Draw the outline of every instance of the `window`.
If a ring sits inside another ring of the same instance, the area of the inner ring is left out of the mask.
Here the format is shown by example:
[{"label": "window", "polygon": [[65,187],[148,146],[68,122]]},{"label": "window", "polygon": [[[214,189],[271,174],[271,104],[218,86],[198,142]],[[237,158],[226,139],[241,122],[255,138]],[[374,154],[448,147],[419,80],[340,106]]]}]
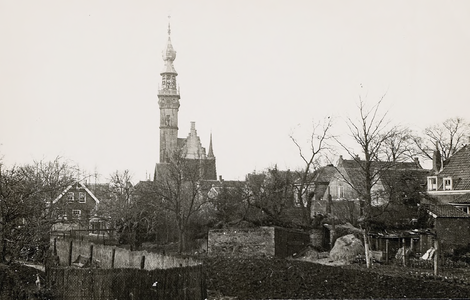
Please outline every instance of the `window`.
[{"label": "window", "polygon": [[456,208],[457,208],[468,214],[469,214],[469,207],[465,206],[456,206]]},{"label": "window", "polygon": [[[99,234],[102,228],[102,223],[98,221],[93,222],[89,223],[91,224],[92,233],[95,234]],[[104,225],[103,228],[104,230]]]},{"label": "window", "polygon": [[86,201],[86,193],[84,192],[79,192],[79,203],[85,203]]},{"label": "window", "polygon": [[67,199],[69,202],[73,202],[74,200],[74,193],[72,192],[68,192],[67,195]]},{"label": "window", "polygon": [[81,215],[81,210],[72,210],[72,215],[76,217],[82,216]]},{"label": "window", "polygon": [[337,193],[338,198],[344,198],[344,187],[342,186],[338,186],[338,195]]},{"label": "window", "polygon": [[443,179],[444,186],[444,190],[452,190],[452,179],[451,177],[447,177]]},{"label": "window", "polygon": [[437,189],[437,177],[428,177],[428,191],[436,191]]}]

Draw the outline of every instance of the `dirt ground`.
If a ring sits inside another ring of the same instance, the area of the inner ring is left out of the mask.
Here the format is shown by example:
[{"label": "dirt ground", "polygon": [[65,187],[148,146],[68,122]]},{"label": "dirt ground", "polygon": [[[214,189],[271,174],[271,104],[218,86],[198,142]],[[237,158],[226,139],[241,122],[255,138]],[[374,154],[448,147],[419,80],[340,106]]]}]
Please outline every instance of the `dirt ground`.
[{"label": "dirt ground", "polygon": [[[386,266],[375,266],[371,269],[366,269],[364,265],[340,265],[332,266],[296,260],[271,259],[208,257],[204,259],[207,275],[207,283],[210,299],[337,299],[341,298],[356,299],[372,298],[376,299],[395,298],[470,298],[470,283],[464,280],[442,276],[436,278],[422,270],[405,269],[394,265]],[[228,297],[233,298],[223,298],[222,295]]]},{"label": "dirt ground", "polygon": [[8,265],[0,264],[0,299],[15,299],[19,300],[26,299],[30,300],[41,299],[51,299],[49,291],[44,286],[45,278],[45,274],[43,270],[18,263],[13,263]]},{"label": "dirt ground", "polygon": [[[470,298],[470,272],[468,268],[448,270],[442,270],[441,275],[436,278],[432,275],[432,270],[405,268],[395,265],[374,265],[372,269],[366,269],[365,265],[359,264],[346,265],[338,263],[332,263],[325,259],[319,260],[322,264],[290,259],[265,258],[215,257],[198,257],[204,261],[206,272],[206,280],[209,299],[346,299],[420,298]],[[39,289],[36,284],[37,274],[43,281],[44,273],[40,270],[20,264],[0,265],[0,299],[50,299],[50,293],[44,288]],[[12,288],[10,283],[22,283]]]}]

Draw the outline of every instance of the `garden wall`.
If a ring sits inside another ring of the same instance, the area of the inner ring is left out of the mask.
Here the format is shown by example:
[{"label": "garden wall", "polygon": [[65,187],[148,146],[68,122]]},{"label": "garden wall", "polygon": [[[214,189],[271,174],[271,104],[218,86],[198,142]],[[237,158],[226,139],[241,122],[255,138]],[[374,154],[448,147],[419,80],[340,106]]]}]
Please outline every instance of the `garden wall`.
[{"label": "garden wall", "polygon": [[298,252],[305,248],[310,242],[310,238],[308,233],[277,227],[260,227],[258,228],[246,228],[210,230],[208,236],[208,253],[217,255],[220,254],[226,255],[257,256],[269,256],[286,257]]},{"label": "garden wall", "polygon": [[[70,264],[69,260],[75,261],[79,255],[83,257],[88,257],[92,256],[94,262],[101,268],[142,268],[142,260],[144,260],[144,269],[148,270],[159,269],[165,269],[177,267],[195,266],[201,264],[200,261],[190,258],[182,258],[144,251],[132,251],[122,248],[99,244],[93,244],[86,241],[67,239],[56,239],[51,242],[55,244],[56,251],[61,266],[67,266]],[[73,246],[70,253],[70,245]]]}]

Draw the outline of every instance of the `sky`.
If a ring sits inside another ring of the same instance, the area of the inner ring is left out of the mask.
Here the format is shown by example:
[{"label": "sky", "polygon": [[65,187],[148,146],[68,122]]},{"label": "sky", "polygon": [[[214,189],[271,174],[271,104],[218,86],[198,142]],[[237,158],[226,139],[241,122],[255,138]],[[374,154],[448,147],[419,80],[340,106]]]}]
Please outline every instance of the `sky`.
[{"label": "sky", "polygon": [[420,132],[426,127],[456,116],[469,120],[470,38],[470,1],[383,1],[247,0],[153,1],[88,0],[72,1],[0,0],[0,155],[3,164],[10,166],[60,158],[78,165],[85,172],[100,174],[98,181],[105,181],[112,172],[129,169],[135,181],[148,179],[159,159],[159,111],[157,93],[163,67],[162,53],[167,41],[167,28],[170,21],[172,44],[177,53],[174,63],[181,95],[179,115],[179,137],[187,137],[193,120],[203,145],[207,150],[211,133],[218,174],[227,179],[243,179],[246,174],[276,165],[281,169],[297,169],[303,165],[290,134],[302,144],[308,140],[313,124],[331,116],[334,121],[333,133],[347,137],[346,119],[357,117],[359,97],[372,105],[385,95],[381,106],[393,122]]}]

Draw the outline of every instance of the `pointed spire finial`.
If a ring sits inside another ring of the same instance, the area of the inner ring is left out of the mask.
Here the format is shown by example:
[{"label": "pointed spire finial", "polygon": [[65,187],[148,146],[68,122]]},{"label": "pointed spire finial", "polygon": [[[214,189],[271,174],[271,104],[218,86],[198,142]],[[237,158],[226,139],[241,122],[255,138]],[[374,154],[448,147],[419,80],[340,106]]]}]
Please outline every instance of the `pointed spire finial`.
[{"label": "pointed spire finial", "polygon": [[170,37],[171,33],[171,26],[170,25],[171,15],[168,15],[168,34]]},{"label": "pointed spire finial", "polygon": [[[166,48],[163,52],[163,59],[164,61],[168,61],[172,63],[175,59],[176,55],[176,51],[173,48],[170,35],[171,34],[171,30],[170,21],[171,16],[169,14],[168,19],[169,17],[168,26],[168,39]],[[172,64],[166,64],[165,69],[168,73],[168,71],[175,73],[176,73]]]},{"label": "pointed spire finial", "polygon": [[213,150],[212,139],[212,131],[210,134],[210,141],[208,155],[209,158],[215,158]]}]

